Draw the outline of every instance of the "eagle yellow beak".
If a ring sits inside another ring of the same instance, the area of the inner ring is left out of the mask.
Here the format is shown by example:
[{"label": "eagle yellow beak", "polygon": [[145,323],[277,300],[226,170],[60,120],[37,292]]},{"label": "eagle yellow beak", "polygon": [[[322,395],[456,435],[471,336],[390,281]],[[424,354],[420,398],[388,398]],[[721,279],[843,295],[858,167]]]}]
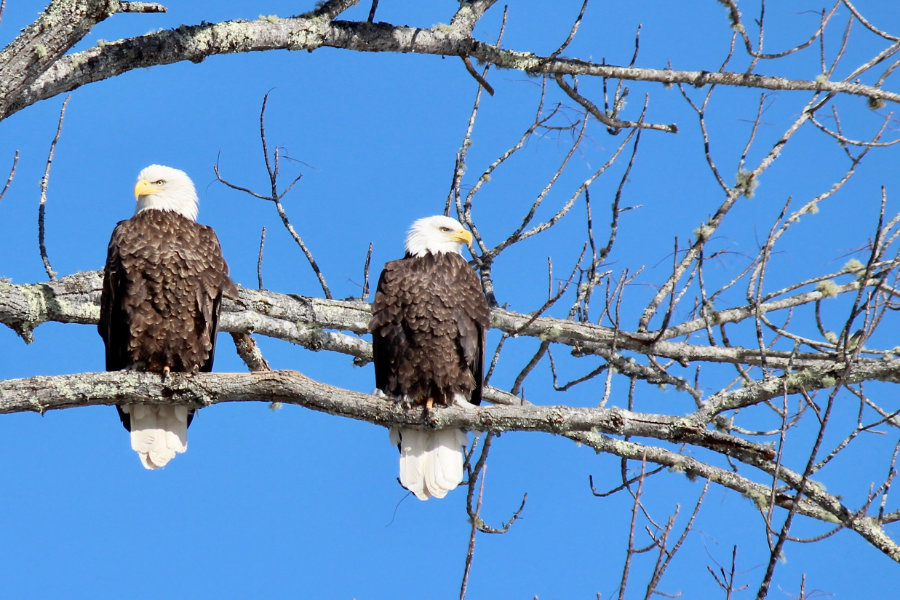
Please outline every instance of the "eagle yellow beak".
[{"label": "eagle yellow beak", "polygon": [[163,191],[159,187],[154,187],[148,180],[142,179],[135,184],[134,193],[136,200],[143,196],[149,195],[155,193]]},{"label": "eagle yellow beak", "polygon": [[461,229],[453,233],[453,240],[463,243],[467,246],[471,245],[473,238],[472,234],[468,230],[464,229]]}]

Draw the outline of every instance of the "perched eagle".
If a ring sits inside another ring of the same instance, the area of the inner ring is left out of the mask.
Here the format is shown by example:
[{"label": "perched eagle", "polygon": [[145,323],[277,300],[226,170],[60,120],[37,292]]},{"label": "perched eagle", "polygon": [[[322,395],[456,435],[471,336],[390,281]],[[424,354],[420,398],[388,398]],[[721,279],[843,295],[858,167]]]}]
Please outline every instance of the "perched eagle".
[{"label": "perched eagle", "polygon": [[[457,220],[444,216],[433,216],[418,220],[412,225],[405,243],[406,257],[386,264],[378,282],[370,328],[372,333],[376,388],[392,399],[407,405],[425,405],[480,404],[482,392],[484,337],[489,324],[490,312],[478,277],[461,254],[461,245],[471,243],[472,237]],[[464,431],[453,429],[430,431],[393,428],[390,433],[400,452],[400,483],[420,499],[441,498],[462,481],[465,437]]]},{"label": "perched eagle", "polygon": [[[236,296],[236,288],[230,279],[217,237],[212,228],[195,223],[198,199],[192,180],[181,170],[152,164],[141,171],[134,189],[137,205],[134,217],[117,223],[111,237],[104,273],[98,329],[106,347],[106,370],[111,371],[126,369],[161,373],[211,371],[213,362],[219,312],[223,293]],[[173,457],[187,449],[187,428],[194,414],[187,407],[141,404],[117,406],[122,423],[131,433],[131,444],[146,469],[164,467]]]}]

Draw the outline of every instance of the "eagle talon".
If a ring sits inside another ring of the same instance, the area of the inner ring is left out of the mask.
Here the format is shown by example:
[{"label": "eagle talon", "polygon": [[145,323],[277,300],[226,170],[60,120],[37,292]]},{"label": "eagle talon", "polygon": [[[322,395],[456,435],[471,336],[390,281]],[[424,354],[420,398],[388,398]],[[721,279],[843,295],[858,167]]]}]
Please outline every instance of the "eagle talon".
[{"label": "eagle talon", "polygon": [[405,395],[401,395],[393,398],[394,403],[396,407],[401,408],[399,409],[407,410],[413,406],[409,398]]},{"label": "eagle talon", "polygon": [[437,422],[437,418],[434,412],[434,401],[433,397],[428,397],[423,406],[423,411],[422,416],[424,425],[429,428],[433,429],[436,428]]}]

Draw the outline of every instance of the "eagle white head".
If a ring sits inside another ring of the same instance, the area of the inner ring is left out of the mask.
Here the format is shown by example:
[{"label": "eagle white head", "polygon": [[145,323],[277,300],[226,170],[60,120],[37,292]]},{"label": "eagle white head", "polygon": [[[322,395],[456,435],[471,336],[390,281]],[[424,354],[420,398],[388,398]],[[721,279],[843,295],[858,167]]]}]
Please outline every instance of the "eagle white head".
[{"label": "eagle white head", "polygon": [[420,257],[426,254],[451,253],[461,254],[463,244],[469,245],[473,239],[472,235],[455,219],[441,215],[437,215],[419,219],[413,223],[406,238],[405,249],[408,255]]},{"label": "eagle white head", "polygon": [[134,190],[137,205],[135,214],[148,209],[167,210],[175,212],[191,220],[196,220],[198,212],[198,199],[193,182],[184,171],[161,165],[154,164],[145,168],[139,173]]}]

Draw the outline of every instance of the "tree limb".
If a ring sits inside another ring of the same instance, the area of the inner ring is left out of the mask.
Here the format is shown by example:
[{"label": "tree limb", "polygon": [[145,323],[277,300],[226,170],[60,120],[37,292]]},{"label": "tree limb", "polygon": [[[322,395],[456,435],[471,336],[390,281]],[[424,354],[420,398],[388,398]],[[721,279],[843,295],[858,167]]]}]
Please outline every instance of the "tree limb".
[{"label": "tree limb", "polygon": [[[220,322],[222,331],[240,333],[257,333],[295,343],[316,351],[325,349],[354,356],[358,365],[371,361],[371,344],[367,341],[339,331],[347,331],[358,335],[367,333],[371,305],[359,300],[332,300],[283,294],[240,287],[240,297],[237,302],[226,300]],[[569,346],[574,354],[602,356],[610,360],[621,358],[609,352],[614,339],[617,350],[674,359],[682,362],[703,361],[757,365],[762,363],[759,349],[736,346],[716,346],[667,341],[653,341],[653,336],[552,317],[540,317],[494,308],[492,312],[492,328],[515,335],[528,336]],[[14,284],[0,280],[0,322],[8,326],[30,343],[35,326],[47,321],[94,324],[99,317],[100,271],[81,272],[40,284]],[[766,352],[766,363],[777,368],[810,369],[801,377],[806,390],[828,386],[827,372],[845,366],[836,354],[821,352],[794,352],[770,350]],[[900,359],[861,359],[848,375],[847,383],[873,378],[900,383]],[[824,297],[822,291],[803,294],[805,302]]]},{"label": "tree limb", "polygon": [[[108,10],[77,20],[78,26],[66,30],[71,35],[54,43],[52,55],[36,63],[3,57],[13,44],[0,54],[0,65],[10,65],[17,74],[21,71],[33,74],[29,77],[19,76],[0,93],[0,120],[34,103],[92,82],[110,78],[131,70],[184,61],[200,62],[209,56],[280,49],[313,51],[324,46],[360,52],[389,52],[471,57],[498,67],[534,74],[573,75],[696,86],[723,85],[775,90],[818,91],[862,96],[874,101],[900,103],[900,94],[851,81],[797,80],[749,73],[690,71],[613,66],[573,58],[545,57],[532,53],[505,49],[470,38],[468,31],[471,14],[457,20],[456,26],[438,25],[432,28],[418,28],[380,23],[333,21],[324,16],[266,17],[251,21],[237,20],[180,27],[98,45],[87,50],[66,56],[61,55],[100,20],[110,15]],[[34,52],[34,43],[17,52],[25,57]],[[95,0],[86,4],[93,6],[106,4]],[[0,80],[5,81],[4,70],[0,70]],[[491,3],[481,2],[475,4],[482,7]]]},{"label": "tree limb", "polygon": [[253,400],[301,405],[314,410],[370,422],[378,425],[441,429],[451,427],[482,431],[539,431],[556,434],[569,434],[579,432],[601,432],[613,435],[650,437],[677,443],[689,443],[746,458],[749,454],[762,460],[775,455],[770,448],[715,431],[707,431],[686,420],[666,415],[638,413],[617,408],[605,409],[521,404],[517,406],[457,407],[440,408],[424,414],[421,409],[409,410],[382,398],[331,386],[311,379],[295,371],[280,370],[245,373],[170,373],[163,381],[159,374],[124,371],[36,377],[0,381],[0,414],[27,411],[43,413],[50,410],[84,406],[131,403],[172,404],[202,407],[225,402]]},{"label": "tree limb", "polygon": [[[298,372],[281,370],[249,373],[170,373],[164,381],[158,374],[125,371],[37,377],[0,381],[0,414],[27,411],[37,412],[82,406],[128,403],[177,404],[200,407],[226,402],[254,400],[299,405],[321,412],[362,420],[387,427],[439,428],[454,427],[483,431],[536,431],[563,435],[598,450],[629,458],[645,458],[710,480],[736,490],[763,506],[768,500],[769,487],[682,454],[608,436],[649,437],[677,444],[686,443],[714,450],[761,469],[792,486],[800,485],[800,476],[771,461],[772,449],[735,437],[693,426],[688,419],[625,410],[536,405],[438,408],[428,412],[405,409],[382,398],[335,387],[310,379]],[[876,518],[855,514],[819,484],[807,479],[804,488],[807,498],[776,494],[775,503],[821,520],[841,523],[854,530],[896,561],[900,562],[900,548],[882,529]]]}]

